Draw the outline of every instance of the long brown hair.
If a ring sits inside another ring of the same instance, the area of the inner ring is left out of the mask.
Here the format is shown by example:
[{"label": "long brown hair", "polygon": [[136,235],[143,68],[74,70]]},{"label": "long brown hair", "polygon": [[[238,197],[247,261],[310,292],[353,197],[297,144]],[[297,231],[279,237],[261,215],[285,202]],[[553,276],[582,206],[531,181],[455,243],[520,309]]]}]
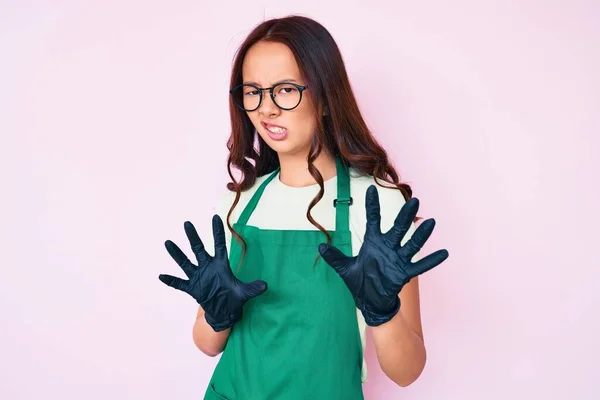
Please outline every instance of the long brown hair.
[{"label": "long brown hair", "polygon": [[[237,50],[234,60],[230,81],[231,88],[242,83],[242,64],[249,48],[260,41],[277,42],[286,45],[293,53],[302,75],[309,88],[317,116],[317,130],[313,138],[310,152],[307,159],[309,172],[320,186],[320,191],[310,203],[306,212],[307,219],[327,236],[327,244],[331,243],[331,236],[311,215],[312,208],[320,201],[324,194],[323,177],[313,164],[324,147],[330,154],[340,158],[344,165],[364,174],[372,175],[379,185],[378,179],[385,181],[401,191],[407,201],[412,195],[411,186],[399,181],[399,177],[389,160],[386,152],[371,134],[360,112],[350,84],[342,56],[336,43],[326,28],[314,20],[304,16],[293,15],[281,18],[274,18],[263,22],[255,27]],[[242,245],[243,251],[240,266],[246,251],[246,242],[230,224],[230,217],[240,198],[241,192],[251,188],[259,177],[272,172],[279,167],[279,160],[276,152],[270,148],[258,134],[245,112],[237,107],[230,95],[229,104],[232,131],[227,143],[229,154],[227,162],[228,173],[232,180],[227,185],[228,190],[236,192],[235,199],[227,215],[227,225],[232,234]],[[241,181],[237,181],[232,172],[232,166],[241,171]]]}]

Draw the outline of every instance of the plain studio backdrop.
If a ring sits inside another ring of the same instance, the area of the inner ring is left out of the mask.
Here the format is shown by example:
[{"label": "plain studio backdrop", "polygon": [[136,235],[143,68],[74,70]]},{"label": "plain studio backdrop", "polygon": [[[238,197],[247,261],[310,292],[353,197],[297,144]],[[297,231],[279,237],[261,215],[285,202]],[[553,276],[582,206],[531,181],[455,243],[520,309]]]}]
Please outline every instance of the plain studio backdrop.
[{"label": "plain studio backdrop", "polygon": [[170,238],[191,256],[182,223],[191,219],[207,242],[212,234],[210,222],[216,199],[226,188],[225,143],[229,133],[228,86],[233,55],[244,36],[263,19],[297,13],[314,18],[328,28],[341,48],[359,105],[369,125],[421,202],[421,215],[439,222],[423,253],[446,247],[451,258],[421,278],[422,315],[428,358],[423,375],[407,388],[396,387],[380,370],[369,333],[367,399],[599,399],[599,288],[600,266],[597,201],[600,164],[595,155],[600,149],[600,5],[591,1],[308,1],[299,2],[99,1],[0,1],[0,240],[0,400],[41,399],[201,399],[218,358],[205,357],[193,344],[191,332],[198,304],[190,297],[163,285],[157,278],[160,273],[184,276],[163,245]]}]

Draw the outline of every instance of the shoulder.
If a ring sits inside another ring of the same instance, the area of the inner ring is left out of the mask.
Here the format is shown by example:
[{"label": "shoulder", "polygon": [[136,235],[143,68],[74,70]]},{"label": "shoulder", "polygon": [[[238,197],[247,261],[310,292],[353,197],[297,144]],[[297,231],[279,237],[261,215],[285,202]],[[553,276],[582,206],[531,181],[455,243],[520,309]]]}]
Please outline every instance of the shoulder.
[{"label": "shoulder", "polygon": [[351,168],[350,171],[350,177],[351,195],[353,198],[353,204],[360,204],[364,211],[366,190],[373,184],[377,190],[381,208],[395,208],[398,212],[405,202],[406,202],[402,192],[391,184],[380,179],[376,181],[374,176],[367,174],[363,174]]}]

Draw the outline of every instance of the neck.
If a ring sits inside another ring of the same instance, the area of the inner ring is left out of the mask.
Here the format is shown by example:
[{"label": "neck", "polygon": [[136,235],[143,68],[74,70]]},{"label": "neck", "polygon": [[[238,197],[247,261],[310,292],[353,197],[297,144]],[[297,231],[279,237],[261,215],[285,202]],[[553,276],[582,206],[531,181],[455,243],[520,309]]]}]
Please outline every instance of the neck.
[{"label": "neck", "polygon": [[[308,163],[305,156],[279,154],[280,170],[280,174],[279,178],[282,183],[288,186],[297,187],[301,187],[313,185],[317,183],[308,170]],[[325,149],[321,153],[314,162],[314,166],[320,173],[325,181],[336,176],[336,167],[335,158]]]}]

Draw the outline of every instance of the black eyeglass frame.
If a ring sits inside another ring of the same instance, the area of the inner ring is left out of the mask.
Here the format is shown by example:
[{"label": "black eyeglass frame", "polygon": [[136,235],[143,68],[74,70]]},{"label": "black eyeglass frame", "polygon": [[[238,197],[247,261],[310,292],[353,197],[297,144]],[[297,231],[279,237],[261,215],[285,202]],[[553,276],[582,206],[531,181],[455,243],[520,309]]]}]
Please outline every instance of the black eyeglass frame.
[{"label": "black eyeglass frame", "polygon": [[[241,84],[229,90],[230,95],[233,97],[233,101],[236,106],[242,110],[247,112],[251,112],[257,110],[261,106],[263,99],[263,91],[268,90],[271,98],[274,104],[279,108],[287,111],[292,110],[298,107],[302,101],[303,95],[304,90],[308,89],[308,85],[300,85],[295,83],[289,82],[280,82],[268,88],[261,88],[256,85],[252,84]],[[274,88],[281,85],[291,85],[295,87],[299,90],[300,98],[297,105],[291,108],[283,108],[276,102],[275,97],[276,96],[273,92]],[[259,102],[256,108],[252,109],[246,109],[235,101],[234,92],[239,88],[245,86],[250,86],[256,88],[259,92]]]}]

